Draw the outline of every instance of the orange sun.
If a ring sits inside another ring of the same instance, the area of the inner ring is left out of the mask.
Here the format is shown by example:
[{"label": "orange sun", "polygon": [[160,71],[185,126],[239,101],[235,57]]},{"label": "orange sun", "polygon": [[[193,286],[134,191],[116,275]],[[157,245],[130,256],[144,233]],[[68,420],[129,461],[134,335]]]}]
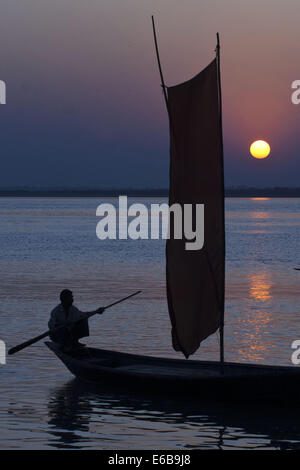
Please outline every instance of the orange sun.
[{"label": "orange sun", "polygon": [[252,143],[250,147],[250,152],[253,157],[259,159],[263,159],[267,157],[270,153],[270,146],[266,141],[262,140],[257,140]]}]

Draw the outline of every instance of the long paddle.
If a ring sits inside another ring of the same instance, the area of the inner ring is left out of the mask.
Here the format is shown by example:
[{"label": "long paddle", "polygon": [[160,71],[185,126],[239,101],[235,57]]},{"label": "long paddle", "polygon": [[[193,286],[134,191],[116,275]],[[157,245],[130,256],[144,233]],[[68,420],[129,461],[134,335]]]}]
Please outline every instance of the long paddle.
[{"label": "long paddle", "polygon": [[[67,324],[60,326],[47,331],[44,333],[31,339],[16,346],[11,348],[8,352],[9,356],[37,342],[46,337],[51,333],[53,333],[69,325]],[[102,308],[105,310],[130,298],[140,293],[142,291],[138,291],[128,296],[110,304]],[[76,323],[79,321],[90,318],[92,316],[98,313],[97,311],[96,311],[89,314],[84,318],[83,318],[71,323]]]}]

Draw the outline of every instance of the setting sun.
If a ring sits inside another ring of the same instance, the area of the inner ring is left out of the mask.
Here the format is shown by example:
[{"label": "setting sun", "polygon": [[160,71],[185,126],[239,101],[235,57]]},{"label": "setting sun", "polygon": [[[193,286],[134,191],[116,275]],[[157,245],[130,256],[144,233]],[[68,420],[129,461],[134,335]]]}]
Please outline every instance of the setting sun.
[{"label": "setting sun", "polygon": [[262,140],[258,140],[254,142],[253,142],[250,147],[250,152],[252,156],[258,159],[263,159],[267,157],[270,153],[270,146],[266,141]]}]

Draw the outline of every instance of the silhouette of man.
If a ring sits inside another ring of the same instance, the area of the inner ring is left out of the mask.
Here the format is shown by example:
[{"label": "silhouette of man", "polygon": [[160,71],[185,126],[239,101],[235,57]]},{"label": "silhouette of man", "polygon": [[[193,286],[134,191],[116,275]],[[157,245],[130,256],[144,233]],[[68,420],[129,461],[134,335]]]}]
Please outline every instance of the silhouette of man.
[{"label": "silhouette of man", "polygon": [[73,305],[73,296],[72,291],[65,289],[60,294],[61,303],[52,310],[48,325],[50,330],[65,325],[65,327],[60,329],[56,332],[50,333],[51,340],[59,344],[63,349],[68,350],[76,349],[84,347],[78,340],[89,335],[89,326],[86,317],[88,314],[95,313],[102,314],[105,309],[100,308],[92,312],[82,312]]}]

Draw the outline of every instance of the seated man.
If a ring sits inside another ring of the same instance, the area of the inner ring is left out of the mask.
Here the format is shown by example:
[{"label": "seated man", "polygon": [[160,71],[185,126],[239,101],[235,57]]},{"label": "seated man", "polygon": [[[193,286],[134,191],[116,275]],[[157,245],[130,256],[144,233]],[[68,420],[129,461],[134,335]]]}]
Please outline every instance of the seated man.
[{"label": "seated man", "polygon": [[66,326],[50,334],[51,340],[61,345],[64,349],[69,350],[84,347],[78,340],[83,337],[89,336],[89,329],[87,315],[93,313],[101,314],[105,310],[101,307],[93,312],[82,312],[72,305],[73,303],[73,295],[71,291],[65,288],[60,294],[61,303],[52,310],[50,319],[48,325],[50,330],[62,326],[66,325]]}]

